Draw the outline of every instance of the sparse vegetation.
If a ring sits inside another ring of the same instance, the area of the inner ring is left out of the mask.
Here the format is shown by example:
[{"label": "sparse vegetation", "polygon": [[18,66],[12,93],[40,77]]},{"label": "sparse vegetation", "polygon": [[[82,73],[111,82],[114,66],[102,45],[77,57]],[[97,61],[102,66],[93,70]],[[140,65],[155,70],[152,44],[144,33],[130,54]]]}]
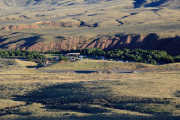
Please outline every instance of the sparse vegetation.
[{"label": "sparse vegetation", "polygon": [[[91,74],[68,74],[43,73],[15,75],[11,71],[10,75],[6,75],[5,72],[1,72],[0,81],[0,88],[1,86],[0,95],[0,119],[3,120],[43,120],[58,120],[62,118],[66,120],[90,120],[98,118],[98,119],[109,120],[113,119],[120,120],[137,120],[141,118],[144,120],[148,120],[177,119],[176,114],[179,114],[177,106],[179,105],[179,98],[174,97],[174,93],[179,90],[179,72],[173,73],[169,72],[169,75],[167,72],[163,73],[151,73],[151,72],[143,74],[99,74],[95,73]],[[158,90],[161,88],[161,91]]]},{"label": "sparse vegetation", "polygon": [[61,54],[59,56],[59,60],[62,61],[68,61],[68,58],[65,56]]},{"label": "sparse vegetation", "polygon": [[0,57],[0,68],[3,67],[11,66],[12,65],[16,65],[17,64],[14,59],[1,59]]},{"label": "sparse vegetation", "polygon": [[[179,81],[180,75],[178,71],[166,71],[171,67],[176,68],[178,64],[175,65],[171,64],[159,66],[140,63],[123,63],[115,61],[85,59],[75,62],[69,62],[57,63],[53,65],[37,69],[32,68],[30,69],[26,67],[32,64],[28,61],[16,60],[17,64],[10,68],[2,68],[0,72],[0,119],[3,120],[43,120],[58,120],[62,118],[68,120],[91,120],[96,118],[106,120],[116,119],[119,120],[138,120],[140,118],[147,120],[170,119],[168,118],[176,119],[176,114],[179,114],[178,110],[179,108],[179,98],[178,94],[179,88]],[[128,69],[132,70],[137,69],[154,69],[151,71],[142,73],[120,74],[112,71],[111,73],[103,72],[97,72],[89,74],[66,73],[56,72],[59,70],[72,70],[72,67],[74,71],[81,70],[93,70]],[[158,72],[158,69],[163,69],[164,71]],[[48,72],[46,69],[50,71],[51,70],[55,72]]]},{"label": "sparse vegetation", "polygon": [[180,0],[0,0],[0,50],[0,80],[0,120],[180,120],[180,62],[180,56],[172,56],[180,54]]}]

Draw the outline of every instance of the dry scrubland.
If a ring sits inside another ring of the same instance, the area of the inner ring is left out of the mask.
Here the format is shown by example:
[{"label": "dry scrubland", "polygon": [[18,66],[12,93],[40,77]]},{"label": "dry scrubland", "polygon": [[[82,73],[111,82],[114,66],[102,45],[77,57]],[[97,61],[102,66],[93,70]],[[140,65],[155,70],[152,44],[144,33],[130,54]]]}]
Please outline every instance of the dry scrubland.
[{"label": "dry scrubland", "polygon": [[[58,35],[67,36],[81,36],[95,37],[96,35],[103,34],[126,33],[136,33],[140,34],[153,32],[166,34],[170,33],[176,35],[180,33],[179,28],[180,12],[178,7],[179,1],[177,0],[158,0],[167,2],[167,4],[163,4],[158,6],[152,7],[144,7],[142,3],[142,5],[135,9],[134,2],[139,0],[110,0],[112,1],[104,0],[96,0],[92,3],[88,3],[89,0],[74,0],[76,1],[68,0],[64,0],[56,2],[52,4],[46,0],[44,3],[40,1],[38,5],[32,5],[26,6],[20,3],[24,1],[13,0],[15,1],[9,1],[9,7],[5,6],[4,1],[0,2],[5,9],[6,10],[0,9],[0,14],[1,34],[6,31],[11,32],[15,32],[36,33],[40,35],[45,37],[45,41],[46,40],[50,39],[46,36],[50,36],[50,37]],[[146,4],[147,3],[151,3],[153,0],[147,0]]]},{"label": "dry scrubland", "polygon": [[[141,4],[137,7],[134,5],[140,0],[92,0],[68,0],[46,0],[1,0],[0,5],[3,8],[0,8],[0,48],[5,49],[13,49],[17,48],[29,50],[45,51],[52,50],[58,51],[63,50],[80,49],[94,47],[103,48],[117,48],[124,47],[150,49],[156,49],[165,50],[171,53],[180,53],[179,45],[180,23],[179,24],[180,19],[179,0],[145,0],[145,3]],[[156,6],[152,6],[146,7],[145,5],[158,2],[163,3]],[[114,35],[118,34],[121,33],[120,38]],[[155,36],[149,33],[155,33]]]},{"label": "dry scrubland", "polygon": [[[180,71],[180,63],[157,66],[139,63],[123,63],[112,61],[86,60],[72,63],[67,62],[63,62],[37,69],[33,68],[36,63],[19,60],[6,60],[0,59],[0,120],[179,120],[180,118]],[[34,49],[41,50],[46,46],[45,50],[49,50],[49,46],[53,50],[62,45],[66,49],[77,49],[73,45],[78,43],[78,47],[84,44],[90,44],[94,39],[94,43],[98,42],[96,38],[100,38],[102,40],[99,45],[103,46],[102,42],[114,39],[107,37],[119,33],[123,33],[123,39],[120,39],[120,45],[125,44],[143,43],[144,37],[150,33],[155,33],[159,36],[154,35],[150,35],[146,47],[155,46],[154,42],[162,41],[153,37],[165,38],[163,42],[157,43],[164,48],[172,48],[169,50],[179,50],[179,39],[180,27],[180,19],[179,0],[158,0],[166,3],[155,7],[145,7],[146,4],[159,1],[157,0],[148,0],[143,4],[136,8],[133,3],[139,0],[94,0],[94,3],[86,4],[89,0],[56,0],[52,5],[49,0],[1,0],[0,3],[0,35],[0,48],[13,48],[28,49],[35,45]],[[82,74],[82,71],[96,71],[89,74]],[[100,37],[107,34],[106,38]],[[134,40],[136,37],[140,38]]]},{"label": "dry scrubland", "polygon": [[[80,62],[70,63],[58,63],[54,65],[39,69],[29,68],[29,66],[34,66],[34,63],[20,60],[8,60],[1,60],[0,85],[0,120],[57,120],[61,119],[66,120],[116,120],[140,120],[138,119],[147,120],[178,120],[180,113],[179,107],[180,103],[179,96],[180,85],[179,81],[180,77],[180,72],[176,70],[179,69],[179,64],[172,64],[160,66],[156,66],[138,63],[121,63],[110,61],[84,60]],[[87,69],[92,64],[91,70],[103,70],[109,72],[100,72],[88,74],[80,74],[68,72],[66,73],[49,73],[44,70],[60,70],[64,69],[65,64],[68,70],[86,70],[85,65],[84,64],[88,62]],[[138,70],[140,69],[151,70],[150,72],[128,73],[121,74],[113,72],[114,66],[120,69]],[[9,67],[4,66],[11,61]],[[100,66],[93,67],[96,63]],[[67,64],[73,64],[72,68]],[[105,63],[107,68],[102,67]],[[85,67],[79,67],[83,65]]]}]

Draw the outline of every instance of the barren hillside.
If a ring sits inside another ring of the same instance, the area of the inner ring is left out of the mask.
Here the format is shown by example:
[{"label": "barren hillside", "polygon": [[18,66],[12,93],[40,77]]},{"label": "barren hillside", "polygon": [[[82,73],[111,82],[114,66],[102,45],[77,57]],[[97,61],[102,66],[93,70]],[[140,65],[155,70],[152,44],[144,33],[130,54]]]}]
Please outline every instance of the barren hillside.
[{"label": "barren hillside", "polygon": [[167,50],[169,53],[176,54],[180,53],[178,46],[179,44],[180,24],[180,10],[179,8],[180,4],[179,0],[0,0],[0,34],[1,38],[0,45],[1,48],[19,48],[31,50],[45,51],[48,50],[77,49],[92,47],[97,47],[106,49],[113,48],[129,47],[130,48],[157,49]]}]

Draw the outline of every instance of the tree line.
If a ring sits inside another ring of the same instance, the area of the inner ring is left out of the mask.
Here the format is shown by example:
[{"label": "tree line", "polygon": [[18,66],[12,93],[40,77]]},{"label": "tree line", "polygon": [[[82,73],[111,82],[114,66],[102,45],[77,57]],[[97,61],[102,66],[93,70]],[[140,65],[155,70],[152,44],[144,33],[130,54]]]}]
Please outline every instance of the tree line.
[{"label": "tree line", "polygon": [[33,61],[39,64],[39,65],[43,65],[46,61],[46,59],[45,55],[44,55],[39,52],[35,51],[31,51],[17,50],[0,50],[0,58],[19,58],[26,59],[30,61]]},{"label": "tree line", "polygon": [[166,51],[154,50],[135,49],[126,49],[128,48],[123,49],[105,50],[104,50],[97,48],[90,48],[88,49],[80,50],[81,54],[93,57],[103,56],[107,58],[118,60],[130,61],[139,62],[147,63],[152,64],[163,64],[176,62],[180,62],[180,56],[173,56],[169,55]]},{"label": "tree line", "polygon": [[38,63],[38,65],[43,65],[45,64],[47,59],[45,56],[45,54],[59,54],[59,60],[61,60],[68,59],[61,55],[67,53],[72,52],[79,52],[82,54],[80,55],[85,55],[89,57],[97,58],[102,56],[108,59],[121,60],[126,61],[139,62],[151,64],[164,64],[169,63],[180,62],[180,56],[173,56],[169,55],[166,51],[154,50],[135,49],[126,49],[128,48],[123,49],[105,50],[97,48],[87,48],[89,49],[76,50],[68,51],[64,51],[50,52],[42,53],[35,51],[14,50],[0,50],[0,58],[23,58],[28,60],[33,61]]}]

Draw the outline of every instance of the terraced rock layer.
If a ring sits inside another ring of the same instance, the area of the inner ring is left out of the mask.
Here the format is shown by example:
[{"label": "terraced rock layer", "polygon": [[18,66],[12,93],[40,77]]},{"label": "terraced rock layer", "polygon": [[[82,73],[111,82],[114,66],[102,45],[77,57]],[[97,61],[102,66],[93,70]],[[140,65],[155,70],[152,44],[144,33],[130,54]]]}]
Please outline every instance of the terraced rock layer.
[{"label": "terraced rock layer", "polygon": [[154,33],[150,33],[145,35],[139,34],[125,34],[105,35],[101,35],[91,38],[90,38],[83,36],[53,36],[51,40],[46,40],[46,39],[43,35],[39,35],[35,34],[29,35],[29,34],[22,38],[12,40],[12,38],[16,36],[16,38],[18,38],[18,34],[19,35],[23,33],[14,33],[5,37],[1,37],[0,42],[0,48],[7,49],[17,49],[17,48],[29,50],[34,51],[44,51],[42,52],[49,51],[70,50],[82,49],[89,48],[113,49],[122,48],[129,48],[133,49],[137,48],[146,49],[160,50],[164,50],[173,55],[175,55],[180,54],[180,38],[179,36],[165,37],[160,37],[160,35]]}]

